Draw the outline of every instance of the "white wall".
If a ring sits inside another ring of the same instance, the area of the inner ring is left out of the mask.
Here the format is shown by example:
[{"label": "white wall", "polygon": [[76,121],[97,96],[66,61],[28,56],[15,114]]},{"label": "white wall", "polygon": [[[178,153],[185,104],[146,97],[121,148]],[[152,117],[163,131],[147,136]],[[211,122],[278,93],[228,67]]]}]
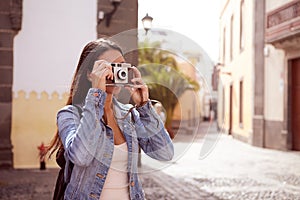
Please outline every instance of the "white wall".
[{"label": "white wall", "polygon": [[39,93],[42,91],[49,93],[56,91],[60,93],[67,91],[71,83],[72,76],[77,64],[81,50],[87,42],[96,38],[97,0],[87,0],[23,0],[23,16],[22,29],[15,38],[14,43],[14,79],[13,88],[14,92],[21,90],[28,92],[33,90]]},{"label": "white wall", "polygon": [[267,55],[265,55],[265,105],[264,107],[265,119],[279,121],[283,121],[284,113],[283,114],[284,108],[284,74],[285,58],[285,54],[283,50],[276,49],[271,45],[266,45],[265,50]]},{"label": "white wall", "polygon": [[294,0],[266,0],[266,11],[268,12],[278,8],[279,7],[288,3],[292,2]]}]

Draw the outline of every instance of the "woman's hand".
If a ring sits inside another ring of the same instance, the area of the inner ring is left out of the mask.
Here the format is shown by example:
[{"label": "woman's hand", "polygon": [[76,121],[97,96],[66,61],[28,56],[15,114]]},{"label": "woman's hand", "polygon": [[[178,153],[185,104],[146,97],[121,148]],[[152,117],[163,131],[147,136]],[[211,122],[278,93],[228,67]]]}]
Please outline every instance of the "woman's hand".
[{"label": "woman's hand", "polygon": [[102,91],[106,91],[106,80],[108,79],[113,80],[113,76],[112,67],[107,61],[102,60],[98,60],[96,61],[95,61],[92,72],[89,74],[88,75],[89,80],[92,82],[92,87],[95,88],[101,89]]},{"label": "woman's hand", "polygon": [[128,88],[129,92],[130,90],[131,97],[134,102],[136,105],[137,106],[141,106],[149,100],[149,93],[147,85],[144,83],[141,77],[141,73],[139,71],[136,67],[132,67],[131,70],[133,70],[134,75],[135,79],[134,77],[131,81],[133,84],[133,86]]}]

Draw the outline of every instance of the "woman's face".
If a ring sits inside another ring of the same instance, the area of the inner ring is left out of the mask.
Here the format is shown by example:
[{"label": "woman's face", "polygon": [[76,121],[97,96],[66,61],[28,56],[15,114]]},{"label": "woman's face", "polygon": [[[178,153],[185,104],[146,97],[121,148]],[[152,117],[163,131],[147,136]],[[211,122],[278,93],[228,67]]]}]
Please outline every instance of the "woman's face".
[{"label": "woman's face", "polygon": [[[124,63],[125,61],[125,60],[121,53],[117,50],[108,50],[98,57],[99,60],[104,60],[110,63]],[[106,88],[106,92],[109,93],[113,94],[117,94],[119,93],[121,89],[120,87],[112,86],[107,86]]]}]

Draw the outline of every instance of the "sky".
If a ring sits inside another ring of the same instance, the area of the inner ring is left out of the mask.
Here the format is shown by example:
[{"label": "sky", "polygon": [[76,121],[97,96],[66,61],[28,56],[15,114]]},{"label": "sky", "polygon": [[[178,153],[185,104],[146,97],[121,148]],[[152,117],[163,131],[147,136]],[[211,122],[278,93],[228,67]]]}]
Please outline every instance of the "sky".
[{"label": "sky", "polygon": [[212,0],[208,1],[198,0],[139,0],[138,19],[138,25],[139,29],[143,29],[143,26],[141,20],[147,13],[153,18],[152,28],[158,28],[166,29],[177,32],[187,37],[199,45],[208,55],[212,61],[216,63],[218,61],[219,53],[218,44],[219,46],[219,8],[220,10],[219,1],[221,0]]}]

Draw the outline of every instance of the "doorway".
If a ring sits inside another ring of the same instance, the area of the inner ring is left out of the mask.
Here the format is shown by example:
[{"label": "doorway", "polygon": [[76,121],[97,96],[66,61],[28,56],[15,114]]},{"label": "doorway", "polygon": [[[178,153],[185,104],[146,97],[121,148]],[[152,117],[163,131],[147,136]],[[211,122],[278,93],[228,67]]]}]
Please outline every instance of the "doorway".
[{"label": "doorway", "polygon": [[296,150],[300,151],[300,58],[290,60],[289,66],[290,76],[290,84],[291,82],[290,89],[290,95],[289,93],[290,99],[290,105],[289,109],[290,115],[290,129],[292,146],[292,150]]},{"label": "doorway", "polygon": [[233,109],[232,111],[233,107],[233,101],[232,103],[233,99],[233,87],[234,86],[230,85],[229,100],[229,125],[228,134],[231,135],[232,133],[232,117]]}]

